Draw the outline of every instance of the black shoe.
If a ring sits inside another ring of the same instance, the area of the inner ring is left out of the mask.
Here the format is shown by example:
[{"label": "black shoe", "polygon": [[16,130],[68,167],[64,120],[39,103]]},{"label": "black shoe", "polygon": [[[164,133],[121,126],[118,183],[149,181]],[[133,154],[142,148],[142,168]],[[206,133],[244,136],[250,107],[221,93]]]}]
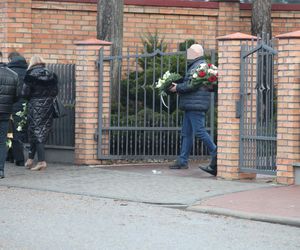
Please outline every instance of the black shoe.
[{"label": "black shoe", "polygon": [[25,165],[24,161],[16,161],[15,165],[18,166],[24,166]]},{"label": "black shoe", "polygon": [[218,175],[217,174],[217,168],[213,168],[209,165],[210,166],[199,166],[200,169],[214,176]]},{"label": "black shoe", "polygon": [[0,179],[1,179],[5,178],[4,174],[4,170],[0,170]]},{"label": "black shoe", "polygon": [[171,169],[188,169],[188,165],[186,163],[186,165],[178,163],[179,162],[176,162],[168,167]]}]

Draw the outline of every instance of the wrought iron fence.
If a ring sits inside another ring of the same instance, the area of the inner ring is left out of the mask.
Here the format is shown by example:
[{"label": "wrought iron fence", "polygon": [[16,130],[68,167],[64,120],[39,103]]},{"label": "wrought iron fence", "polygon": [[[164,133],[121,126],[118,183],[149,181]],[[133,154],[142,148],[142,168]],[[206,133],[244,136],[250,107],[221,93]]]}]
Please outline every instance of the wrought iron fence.
[{"label": "wrought iron fence", "polygon": [[58,77],[59,97],[64,105],[67,111],[67,116],[58,119],[54,119],[54,124],[53,129],[49,137],[47,144],[56,147],[61,147],[66,148],[70,147],[73,148],[75,144],[75,64],[47,64],[48,69],[56,73]]},{"label": "wrought iron fence", "polygon": [[[165,102],[168,108],[164,106],[155,87],[158,80],[167,70],[184,75],[187,68],[186,53],[182,51],[170,52],[166,52],[161,49],[156,49],[150,52],[144,51],[141,54],[137,48],[135,53],[130,53],[128,49],[127,55],[113,56],[104,56],[103,51],[101,49],[98,63],[100,72],[99,115],[98,159],[110,159],[155,160],[174,159],[179,153],[181,143],[180,132],[182,124],[183,113],[178,108],[178,95],[173,95],[165,97]],[[103,74],[103,65],[106,60],[110,63],[110,86],[109,115],[105,118],[103,114],[102,104],[103,100],[103,79],[101,78]],[[191,158],[195,158],[199,159],[208,156],[208,151],[200,140],[196,139],[194,143]],[[214,103],[214,93],[211,93],[212,99],[210,110],[207,114],[206,125],[208,131],[213,138],[214,136],[214,116],[215,112]],[[117,74],[113,75],[116,65],[117,65]],[[215,53],[213,53],[212,60],[215,60]],[[103,153],[106,147],[108,152]]]}]

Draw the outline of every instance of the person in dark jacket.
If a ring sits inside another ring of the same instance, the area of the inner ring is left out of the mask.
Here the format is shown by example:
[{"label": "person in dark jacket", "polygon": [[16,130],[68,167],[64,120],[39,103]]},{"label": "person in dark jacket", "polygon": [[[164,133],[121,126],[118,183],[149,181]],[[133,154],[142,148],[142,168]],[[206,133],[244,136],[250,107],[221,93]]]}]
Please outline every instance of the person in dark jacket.
[{"label": "person in dark jacket", "polygon": [[9,126],[9,122],[10,116],[13,110],[13,103],[17,100],[18,76],[15,72],[9,69],[2,61],[2,54],[0,51],[0,178],[4,178],[4,166],[6,158],[7,149],[6,145],[8,128]]},{"label": "person in dark jacket", "polygon": [[201,139],[206,147],[207,147],[212,158],[209,166],[205,167],[200,166],[201,169],[215,176],[217,173],[217,148],[213,141],[205,129],[205,113],[209,108],[211,95],[208,88],[204,87],[195,87],[190,84],[190,80],[197,67],[202,63],[205,63],[203,49],[201,45],[197,44],[193,44],[187,51],[188,69],[182,83],[174,83],[170,89],[171,92],[175,92],[179,94],[179,108],[184,111],[183,128],[182,126],[181,137],[182,142],[180,155],[175,163],[169,167],[172,169],[184,169],[188,168],[188,159],[192,148],[194,135]]},{"label": "person in dark jacket", "polygon": [[[34,171],[41,170],[47,167],[45,159],[45,151],[44,146],[53,125],[53,100],[58,94],[57,78],[56,74],[48,70],[45,66],[45,61],[39,56],[34,55],[31,59],[28,69],[24,79],[24,83],[22,91],[22,96],[28,100],[28,113],[27,117],[28,129],[28,137],[30,145],[29,156],[24,166]],[[38,161],[37,166],[34,166],[34,156],[37,151]]]},{"label": "person in dark jacket", "polygon": [[21,92],[23,87],[24,79],[28,66],[26,60],[22,55],[17,52],[11,52],[8,57],[9,62],[7,66],[12,70],[17,73],[19,77],[18,100],[13,106],[13,132],[12,147],[13,157],[17,166],[24,166],[24,156],[23,143],[26,137],[26,129],[24,128],[20,131],[18,131],[18,125],[21,119],[17,114],[17,112],[23,111],[23,105],[25,102],[24,98],[21,97]]}]

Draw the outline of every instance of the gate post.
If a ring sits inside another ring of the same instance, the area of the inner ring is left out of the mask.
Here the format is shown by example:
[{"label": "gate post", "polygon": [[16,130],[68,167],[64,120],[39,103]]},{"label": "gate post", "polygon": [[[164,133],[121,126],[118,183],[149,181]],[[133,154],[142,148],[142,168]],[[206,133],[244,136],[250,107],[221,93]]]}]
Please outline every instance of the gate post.
[{"label": "gate post", "polygon": [[218,149],[218,177],[226,179],[244,179],[255,178],[257,174],[249,173],[241,173],[239,167],[240,120],[237,116],[237,108],[240,108],[238,102],[240,99],[240,79],[241,71],[240,73],[241,55],[241,45],[247,40],[257,39],[256,37],[240,33],[236,33],[221,37],[218,37],[219,70],[218,93],[218,137],[217,141]]},{"label": "gate post", "polygon": [[[99,71],[97,63],[99,56],[99,52],[100,48],[104,48],[105,53],[109,55],[111,43],[95,39],[91,39],[83,41],[75,42],[77,46],[76,55],[76,94],[75,117],[75,164],[100,164],[103,162],[97,159],[97,143],[98,121],[98,108],[99,86]],[[109,79],[107,72],[109,71],[109,65],[106,65],[103,71],[106,75],[104,79],[106,86]]]},{"label": "gate post", "polygon": [[296,162],[300,162],[300,31],[288,33],[277,36],[279,40],[278,43],[278,97],[277,133],[277,182],[284,184],[294,184],[295,180],[295,175],[293,166]]}]

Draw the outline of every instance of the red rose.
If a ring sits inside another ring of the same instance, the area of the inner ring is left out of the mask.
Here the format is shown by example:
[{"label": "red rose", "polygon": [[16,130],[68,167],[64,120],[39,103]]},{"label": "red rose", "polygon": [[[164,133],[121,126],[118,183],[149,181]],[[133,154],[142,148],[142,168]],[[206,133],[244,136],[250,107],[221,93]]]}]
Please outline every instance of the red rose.
[{"label": "red rose", "polygon": [[198,74],[199,77],[205,77],[206,76],[206,72],[202,71],[201,70]]},{"label": "red rose", "polygon": [[210,76],[208,79],[208,81],[212,83],[216,81],[217,81],[217,77],[215,76]]},{"label": "red rose", "polygon": [[211,67],[212,65],[213,64],[208,64],[208,67]]}]

